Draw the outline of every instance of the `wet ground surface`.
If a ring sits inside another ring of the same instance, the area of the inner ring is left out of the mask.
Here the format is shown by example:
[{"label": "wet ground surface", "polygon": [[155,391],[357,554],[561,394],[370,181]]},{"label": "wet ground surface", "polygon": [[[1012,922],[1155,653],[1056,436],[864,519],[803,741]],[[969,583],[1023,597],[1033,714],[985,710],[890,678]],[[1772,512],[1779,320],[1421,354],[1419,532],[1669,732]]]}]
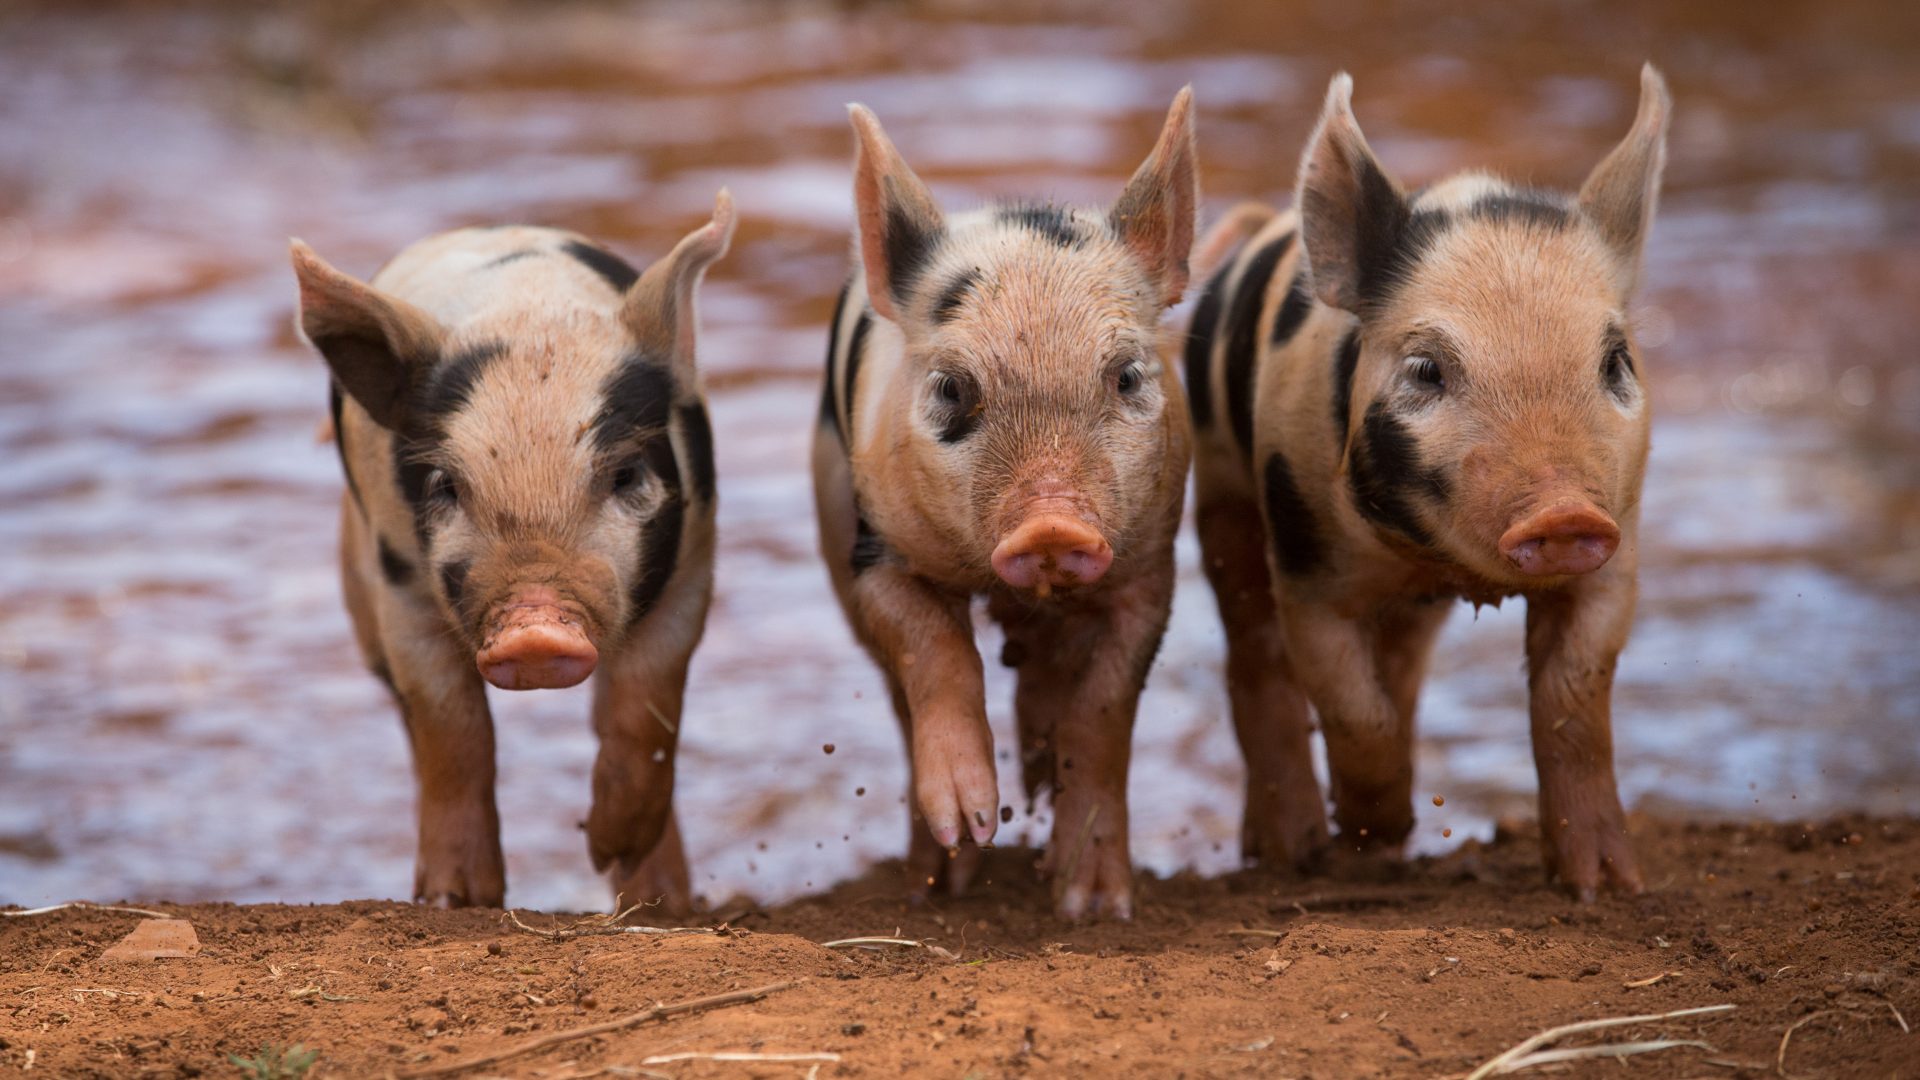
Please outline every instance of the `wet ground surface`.
[{"label": "wet ground surface", "polygon": [[[1359,116],[1388,165],[1416,182],[1471,163],[1570,187],[1628,126],[1639,61],[1661,62],[1678,100],[1668,182],[1638,321],[1659,416],[1645,511],[1644,604],[1615,695],[1619,770],[1627,802],[1670,815],[1794,819],[1844,809],[1899,815],[1920,809],[1920,382],[1913,297],[1920,294],[1920,68],[1899,44],[1920,40],[1913,14],[1867,3],[1569,7],[1520,16],[1497,4],[1368,46],[1397,8],[1347,4],[1292,22],[1262,4],[1104,4],[1099,25],[972,5],[520,7],[474,3],[257,17],[223,9],[0,15],[0,901],[31,903],[77,896],[300,901],[405,895],[412,878],[412,787],[397,717],[353,651],[332,565],[339,466],[317,437],[326,376],[293,338],[289,234],[361,276],[419,235],[458,224],[514,220],[578,227],[645,261],[704,218],[716,187],[730,184],[744,218],[739,240],[706,289],[704,344],[722,482],[719,594],[692,679],[678,799],[700,891],[777,899],[824,888],[903,848],[905,763],[874,672],[844,629],[815,553],[804,463],[829,305],[845,266],[850,146],[842,105],[866,101],[950,206],[1010,193],[1104,202],[1145,152],[1172,93],[1196,85],[1208,220],[1242,197],[1282,197],[1328,74],[1352,70]],[[1141,711],[1132,784],[1135,861],[1158,872],[1236,866],[1240,771],[1224,705],[1217,620],[1187,533],[1174,621]],[[1440,850],[1532,805],[1517,606],[1455,615],[1423,704],[1420,768],[1420,850]],[[496,698],[510,903],[560,909],[604,904],[580,837],[593,746],[579,693]],[[995,669],[990,690],[1000,745],[1010,739],[1009,682]],[[1045,807],[1011,830],[1045,837]]]}]

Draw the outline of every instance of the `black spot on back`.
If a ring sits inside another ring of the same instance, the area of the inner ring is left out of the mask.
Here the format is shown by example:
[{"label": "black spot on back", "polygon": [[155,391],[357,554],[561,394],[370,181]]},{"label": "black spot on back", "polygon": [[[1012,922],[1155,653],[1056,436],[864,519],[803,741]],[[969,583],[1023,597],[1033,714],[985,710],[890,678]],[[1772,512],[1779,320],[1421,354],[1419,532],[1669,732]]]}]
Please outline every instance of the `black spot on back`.
[{"label": "black spot on back", "polygon": [[956,318],[967,294],[981,280],[981,272],[976,268],[970,268],[959,273],[942,289],[934,305],[933,314],[935,321],[942,323],[949,322]]},{"label": "black spot on back", "polygon": [[346,431],[343,420],[344,394],[337,380],[329,379],[329,408],[335,444],[348,490],[355,503],[365,509],[349,463],[349,454],[346,442]]},{"label": "black spot on back", "polygon": [[535,249],[523,249],[499,256],[484,265],[482,269],[490,269],[495,268],[528,258],[540,256],[542,252]]},{"label": "black spot on back", "polygon": [[639,279],[639,273],[623,259],[604,249],[576,240],[570,240],[563,247],[563,251],[590,269],[618,292],[624,293]]},{"label": "black spot on back", "polygon": [[856,532],[850,558],[850,566],[856,576],[881,562],[887,556],[887,548],[884,541],[873,529],[863,514],[856,509]]},{"label": "black spot on back", "polygon": [[1277,347],[1286,344],[1298,332],[1313,309],[1313,299],[1306,269],[1303,265],[1295,274],[1277,315],[1269,337],[1270,344]]},{"label": "black spot on back", "polygon": [[1081,247],[1085,242],[1085,236],[1075,228],[1069,209],[1057,206],[1025,203],[1002,206],[994,212],[994,220],[1028,229],[1062,247],[1071,249]]},{"label": "black spot on back", "polygon": [[1191,322],[1184,355],[1187,392],[1190,412],[1196,429],[1210,428],[1213,421],[1213,407],[1211,383],[1211,355],[1216,335],[1226,282],[1232,264],[1230,259],[1210,279],[1197,305]]},{"label": "black spot on back", "polygon": [[1344,446],[1347,438],[1351,405],[1352,383],[1361,350],[1361,341],[1357,325],[1348,331],[1337,348],[1333,375],[1332,412],[1336,441],[1338,445]]},{"label": "black spot on back", "polygon": [[498,340],[474,344],[444,359],[437,365],[418,393],[409,426],[418,436],[436,432],[448,417],[467,406],[474,388],[489,365],[506,351],[506,344]]},{"label": "black spot on back", "polygon": [[1274,548],[1277,564],[1284,574],[1295,577],[1310,574],[1322,565],[1326,556],[1325,546],[1317,524],[1292,474],[1289,463],[1276,451],[1268,457],[1264,470],[1265,508],[1268,535]]},{"label": "black spot on back", "polygon": [[840,385],[845,419],[849,433],[855,428],[854,411],[856,382],[861,363],[864,341],[870,329],[872,320],[870,314],[863,309],[851,333],[845,359],[846,368]]},{"label": "black spot on back", "polygon": [[896,303],[904,305],[911,292],[914,283],[931,260],[940,238],[939,232],[927,226],[895,202],[888,207],[885,219],[883,244],[889,268],[890,293]]},{"label": "black spot on back", "polygon": [[830,321],[820,409],[819,422],[833,431],[845,446],[845,437],[840,428],[838,414],[835,405],[835,362],[839,331],[851,285],[850,281],[843,283],[839,292]]},{"label": "black spot on back", "polygon": [[675,390],[673,376],[666,362],[642,354],[635,354],[625,359],[605,381],[602,388],[603,407],[593,423],[596,449],[608,453],[644,433],[663,429],[667,426]]},{"label": "black spot on back", "polygon": [[1225,389],[1230,420],[1237,441],[1245,453],[1251,454],[1253,434],[1253,379],[1258,350],[1258,323],[1265,295],[1278,263],[1292,245],[1294,234],[1288,233],[1271,242],[1251,257],[1236,286],[1227,318],[1228,341],[1225,354]]},{"label": "black spot on back", "polygon": [[687,452],[693,491],[696,497],[709,505],[713,503],[716,492],[716,472],[712,430],[708,412],[704,404],[697,402],[680,406],[678,411]]},{"label": "black spot on back", "polygon": [[378,561],[383,575],[387,582],[396,587],[404,586],[411,581],[414,571],[413,566],[390,546],[385,538],[381,537],[377,542]]},{"label": "black spot on back", "polygon": [[443,591],[449,605],[464,618],[464,587],[469,571],[469,564],[465,562],[452,562],[443,566],[440,571],[440,578]]},{"label": "black spot on back", "polygon": [[1370,405],[1352,450],[1348,477],[1358,511],[1372,522],[1393,531],[1422,546],[1432,546],[1432,536],[1416,516],[1415,498],[1421,495],[1443,501],[1448,497],[1450,484],[1439,470],[1424,468],[1419,462],[1417,446],[1403,422],[1389,411],[1382,401]]}]

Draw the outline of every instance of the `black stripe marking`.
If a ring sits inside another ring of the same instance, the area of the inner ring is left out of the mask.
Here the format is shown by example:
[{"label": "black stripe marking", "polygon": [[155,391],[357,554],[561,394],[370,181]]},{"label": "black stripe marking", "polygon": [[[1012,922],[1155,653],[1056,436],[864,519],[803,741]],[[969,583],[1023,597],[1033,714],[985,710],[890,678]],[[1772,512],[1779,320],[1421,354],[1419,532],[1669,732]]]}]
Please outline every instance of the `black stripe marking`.
[{"label": "black stripe marking", "polygon": [[874,531],[864,515],[856,511],[856,534],[850,557],[850,566],[856,576],[878,564],[886,558],[887,548],[883,539]]},{"label": "black stripe marking", "polygon": [[631,608],[630,625],[642,619],[653,610],[667,587],[676,569],[685,516],[685,502],[682,494],[680,473],[669,442],[662,437],[649,444],[646,451],[648,465],[661,479],[666,489],[665,499],[653,515],[641,527],[641,570],[630,592]]},{"label": "black stripe marking", "polygon": [[1184,357],[1189,409],[1196,429],[1211,428],[1214,414],[1211,383],[1211,356],[1216,335],[1226,282],[1232,263],[1230,259],[1211,278],[1197,305],[1189,330]]},{"label": "black stripe marking", "polygon": [[1243,451],[1251,455],[1253,439],[1253,381],[1258,349],[1258,324],[1265,295],[1278,263],[1291,247],[1293,234],[1287,233],[1252,255],[1238,281],[1227,318],[1228,340],[1225,356],[1225,390],[1229,415],[1236,439]]},{"label": "black stripe marking", "polygon": [[348,490],[354,502],[364,510],[364,505],[349,462],[349,453],[346,444],[346,431],[343,420],[344,394],[337,380],[329,379],[329,407],[335,444]]},{"label": "black stripe marking", "polygon": [[1304,265],[1296,272],[1276,317],[1269,339],[1269,345],[1276,347],[1286,344],[1300,329],[1313,308],[1313,297]]},{"label": "black stripe marking", "polygon": [[846,445],[845,435],[841,430],[837,411],[835,407],[835,362],[840,328],[851,285],[850,280],[841,286],[830,323],[820,408],[819,422],[830,429]]},{"label": "black stripe marking", "polygon": [[1387,410],[1383,402],[1375,402],[1369,407],[1351,454],[1349,481],[1358,511],[1376,524],[1396,532],[1422,546],[1432,546],[1432,536],[1419,519],[1413,499],[1420,494],[1444,501],[1450,490],[1443,472],[1421,466],[1416,444],[1402,421]]},{"label": "black stripe marking", "polygon": [[1352,384],[1362,347],[1357,325],[1348,331],[1337,348],[1333,378],[1332,411],[1336,441],[1342,448],[1346,444],[1350,420]]},{"label": "black stripe marking", "polygon": [[396,481],[405,500],[413,512],[416,539],[422,553],[427,550],[435,513],[427,497],[427,479],[434,468],[423,460],[430,452],[436,440],[426,438],[409,439],[396,436],[392,442]]},{"label": "black stripe marking", "polygon": [[411,580],[414,572],[412,564],[395,552],[384,537],[380,537],[377,542],[378,561],[383,575],[388,583],[396,587],[406,586]]},{"label": "black stripe marking", "polygon": [[927,228],[897,201],[888,205],[885,217],[883,245],[888,267],[889,291],[895,302],[904,306],[915,282],[932,258],[940,238],[938,230]]},{"label": "black stripe marking", "polygon": [[710,505],[714,502],[716,491],[716,472],[712,429],[708,412],[703,402],[681,405],[678,411],[688,458],[688,467],[691,474],[693,492],[698,499]]},{"label": "black stripe marking", "polygon": [[997,208],[994,214],[995,221],[1026,228],[1064,248],[1075,249],[1084,245],[1085,237],[1076,229],[1069,210],[1058,206],[1039,204],[1014,204]]},{"label": "black stripe marking", "polygon": [[675,391],[673,376],[666,363],[639,353],[627,357],[606,380],[602,387],[603,406],[593,424],[596,449],[603,453],[612,452],[641,435],[666,429]]},{"label": "black stripe marking", "polygon": [[941,323],[951,322],[957,317],[968,292],[981,280],[981,272],[976,268],[971,268],[958,273],[941,291],[933,309],[934,321]]},{"label": "black stripe marking", "polygon": [[1575,221],[1575,212],[1561,197],[1553,193],[1530,189],[1522,189],[1485,196],[1473,203],[1467,215],[1476,220],[1500,223],[1516,223],[1553,230],[1570,228]]},{"label": "black stripe marking", "polygon": [[444,595],[449,606],[464,620],[465,616],[463,605],[464,597],[464,588],[469,571],[469,564],[465,562],[450,562],[440,569],[440,579]]},{"label": "black stripe marking", "polygon": [[563,251],[587,267],[618,292],[625,293],[639,278],[639,273],[622,258],[601,248],[576,240],[570,240],[563,247]]},{"label": "black stripe marking", "polygon": [[414,413],[409,419],[409,426],[417,435],[437,431],[448,417],[466,407],[477,383],[491,363],[506,352],[507,345],[499,340],[474,344],[447,358],[437,365],[417,396]]},{"label": "black stripe marking", "polygon": [[870,314],[863,308],[851,333],[845,359],[845,368],[840,387],[848,442],[852,441],[851,434],[856,428],[854,415],[855,393],[865,339],[870,329],[872,320]]},{"label": "black stripe marking", "polygon": [[1299,577],[1312,573],[1325,562],[1326,551],[1317,523],[1292,474],[1290,464],[1276,451],[1268,457],[1264,471],[1265,509],[1267,530],[1280,571],[1288,576]]},{"label": "black stripe marking", "polygon": [[535,249],[524,249],[504,254],[483,265],[482,269],[492,269],[524,259],[538,256],[544,253]]}]

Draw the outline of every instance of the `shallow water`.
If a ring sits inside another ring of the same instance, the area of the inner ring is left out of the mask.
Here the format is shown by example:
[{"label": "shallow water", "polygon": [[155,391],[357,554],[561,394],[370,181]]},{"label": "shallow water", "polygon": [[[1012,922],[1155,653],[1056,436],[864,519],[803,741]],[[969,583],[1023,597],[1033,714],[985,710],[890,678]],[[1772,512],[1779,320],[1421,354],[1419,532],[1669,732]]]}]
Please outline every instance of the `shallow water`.
[{"label": "shallow water", "polygon": [[[1102,202],[1141,158],[1175,89],[1196,85],[1209,217],[1241,198],[1281,196],[1329,73],[1354,72],[1359,116],[1388,164],[1413,181],[1471,163],[1568,186],[1626,129],[1641,58],[1664,64],[1678,103],[1667,188],[1638,319],[1659,412],[1646,504],[1643,609],[1615,693],[1619,772],[1628,803],[1665,812],[1791,818],[1844,809],[1920,813],[1920,377],[1912,299],[1920,293],[1920,86],[1915,14],[1871,3],[1559,6],[1522,15],[1501,4],[1381,38],[1376,27],[1412,16],[1392,5],[1324,5],[1292,18],[1245,0],[1222,4],[645,6],[329,5],[325,14],[260,16],[224,11],[0,15],[0,902],[119,897],[320,900],[408,893],[413,792],[397,717],[353,652],[332,566],[338,462],[318,438],[326,376],[292,338],[288,234],[363,276],[404,243],[453,224],[520,219],[583,229],[643,261],[702,219],[719,184],[731,185],[744,217],[740,239],[705,291],[703,340],[722,478],[719,592],[690,690],[678,799],[699,890],[776,899],[826,885],[903,848],[905,763],[876,675],[844,629],[815,554],[804,462],[829,305],[845,266],[850,148],[842,104],[865,100],[949,205],[1020,193]],[[1218,622],[1187,533],[1173,624],[1142,707],[1132,783],[1135,861],[1158,872],[1235,866],[1241,774],[1223,703]],[[1423,703],[1418,848],[1434,851],[1532,807],[1518,604],[1454,616]],[[511,903],[593,908],[606,902],[580,837],[593,745],[578,692],[495,697]],[[1010,741],[1009,681],[992,669],[998,741]],[[1044,838],[1045,808],[1011,828]]]}]

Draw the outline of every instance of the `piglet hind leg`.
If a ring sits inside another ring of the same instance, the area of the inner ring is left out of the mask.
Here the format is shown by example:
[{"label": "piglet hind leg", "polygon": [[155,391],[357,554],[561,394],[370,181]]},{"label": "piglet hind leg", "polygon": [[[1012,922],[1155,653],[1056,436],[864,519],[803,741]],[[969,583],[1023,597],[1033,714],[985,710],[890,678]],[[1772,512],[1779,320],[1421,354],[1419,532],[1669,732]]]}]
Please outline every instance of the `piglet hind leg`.
[{"label": "piglet hind leg", "polygon": [[1260,519],[1260,510],[1250,498],[1203,502],[1196,516],[1206,572],[1215,594],[1227,638],[1226,679],[1230,710],[1247,773],[1241,849],[1244,860],[1278,868],[1307,871],[1322,859],[1329,842],[1325,805],[1313,768],[1310,749],[1311,723],[1307,698],[1295,681],[1274,602],[1263,533],[1247,525]]},{"label": "piglet hind leg", "polygon": [[1133,726],[1141,693],[1164,630],[1170,597],[1171,573],[1146,574],[1114,591],[1049,609],[1043,601],[1022,623],[1002,617],[1011,627],[1010,637],[1028,642],[1019,670],[1015,705],[1023,731],[1051,727],[1053,832],[1042,866],[1051,879],[1057,915],[1070,920],[1095,917],[1130,920],[1134,909],[1126,796]]},{"label": "piglet hind leg", "polygon": [[1610,717],[1610,698],[1617,657],[1628,633],[1636,594],[1631,569],[1610,567],[1566,590],[1529,598],[1527,633],[1532,738],[1539,780],[1540,819],[1545,861],[1550,874],[1581,900],[1593,901],[1602,887],[1629,895],[1643,892],[1643,880],[1628,839],[1614,772]]},{"label": "piglet hind leg", "polygon": [[596,674],[594,725],[600,744],[592,776],[593,801],[586,824],[589,852],[596,870],[609,873],[612,891],[621,905],[645,904],[647,912],[678,916],[690,911],[689,874],[672,811],[677,741],[690,648],[656,652],[637,642]]}]

